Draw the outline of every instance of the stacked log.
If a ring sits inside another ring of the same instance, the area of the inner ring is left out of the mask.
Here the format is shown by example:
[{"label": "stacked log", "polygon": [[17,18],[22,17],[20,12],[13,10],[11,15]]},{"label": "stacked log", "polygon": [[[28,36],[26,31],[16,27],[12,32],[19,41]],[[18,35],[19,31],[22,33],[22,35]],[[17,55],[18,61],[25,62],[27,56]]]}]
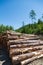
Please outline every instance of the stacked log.
[{"label": "stacked log", "polygon": [[39,36],[35,35],[26,34],[18,33],[17,31],[17,33],[13,31],[6,31],[6,32],[2,34],[2,38],[3,44],[7,51],[11,60],[12,60],[12,64],[15,65],[26,65],[32,61],[38,58],[43,57],[43,40],[41,40]]},{"label": "stacked log", "polygon": [[0,48],[1,50],[3,45],[2,42],[2,35],[0,33]]}]

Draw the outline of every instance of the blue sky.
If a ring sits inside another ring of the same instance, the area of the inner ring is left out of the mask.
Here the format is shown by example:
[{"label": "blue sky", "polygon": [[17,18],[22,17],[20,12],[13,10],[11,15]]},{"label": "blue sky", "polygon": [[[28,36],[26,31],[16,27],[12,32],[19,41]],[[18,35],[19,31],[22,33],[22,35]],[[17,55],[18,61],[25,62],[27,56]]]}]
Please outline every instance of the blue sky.
[{"label": "blue sky", "polygon": [[10,25],[14,27],[14,29],[16,29],[22,26],[22,24],[23,20],[25,24],[31,23],[31,20],[29,18],[29,12],[33,9],[36,13],[37,17],[36,15],[37,20],[39,17],[40,19],[43,13],[43,0],[0,0],[0,24],[9,25]]}]

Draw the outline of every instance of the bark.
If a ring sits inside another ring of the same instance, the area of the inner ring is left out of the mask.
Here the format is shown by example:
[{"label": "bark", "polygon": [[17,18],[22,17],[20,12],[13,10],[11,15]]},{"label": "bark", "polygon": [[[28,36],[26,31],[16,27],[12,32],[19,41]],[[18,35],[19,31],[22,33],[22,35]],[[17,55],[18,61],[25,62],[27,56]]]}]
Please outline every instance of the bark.
[{"label": "bark", "polygon": [[26,65],[30,62],[38,58],[43,57],[43,50],[39,51],[26,54],[19,55],[17,56],[13,56],[12,58],[12,62],[14,62],[13,65],[16,61],[17,64],[17,61],[21,62],[21,65]]},{"label": "bark", "polygon": [[8,38],[7,36],[8,40],[16,40],[20,37],[16,36],[8,36]]},{"label": "bark", "polygon": [[38,45],[42,46],[43,44],[43,43],[19,43],[21,42],[13,43],[9,43],[8,41],[7,46],[17,48],[23,47],[21,48],[25,47],[36,46],[40,46]]},{"label": "bark", "polygon": [[17,61],[15,60],[22,61],[26,59],[30,58],[36,54],[33,53],[26,53],[28,54],[23,54],[15,56],[10,57],[12,58],[12,61]]},{"label": "bark", "polygon": [[43,45],[40,45],[36,46],[38,45],[34,46],[29,46],[25,44],[18,44],[16,45],[10,45],[10,48],[13,48],[11,49],[16,48],[32,48],[30,47],[35,48],[43,48]]},{"label": "bark", "polygon": [[40,54],[40,55],[30,58],[21,62],[21,65],[26,65],[33,61],[42,57],[43,57],[43,54]]},{"label": "bark", "polygon": [[35,51],[42,50],[42,48],[34,48],[30,47],[32,48],[19,48],[13,49],[15,48],[11,49],[10,49],[9,53],[10,51],[10,55],[18,55],[31,52]]}]

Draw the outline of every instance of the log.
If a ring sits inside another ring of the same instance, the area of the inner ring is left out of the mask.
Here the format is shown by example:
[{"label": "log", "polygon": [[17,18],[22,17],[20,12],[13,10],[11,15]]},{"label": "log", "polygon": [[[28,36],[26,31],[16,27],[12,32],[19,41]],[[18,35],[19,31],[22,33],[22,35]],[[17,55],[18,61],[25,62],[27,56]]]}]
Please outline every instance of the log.
[{"label": "log", "polygon": [[33,40],[37,40],[41,38],[39,36],[33,37],[35,36],[20,36],[20,38],[24,39],[22,38],[26,39],[27,38]]},{"label": "log", "polygon": [[26,53],[28,54],[23,54],[15,56],[12,56],[11,58],[13,62],[14,60],[14,62],[18,60],[18,61],[22,61],[28,58],[32,58],[30,57],[34,56],[34,53]]},{"label": "log", "polygon": [[20,36],[20,39],[27,39],[25,38],[32,40],[36,40],[40,39],[40,38],[36,36],[37,37],[32,36],[34,37],[28,36],[29,37],[24,36]]},{"label": "log", "polygon": [[28,58],[30,58],[34,56],[36,56],[42,54],[43,54],[43,50],[39,50],[34,52],[23,54],[15,56],[12,56],[13,60],[20,60],[20,61],[24,60]]},{"label": "log", "polygon": [[24,43],[33,43],[40,42],[40,40],[31,40],[27,39],[29,40],[25,39],[19,39],[17,40],[9,40],[10,43],[14,43],[15,41],[15,43],[19,42]]},{"label": "log", "polygon": [[37,45],[35,46],[39,45],[43,45],[43,43],[34,42],[36,43],[30,42],[32,43],[24,42],[19,42],[21,41],[17,42],[13,42],[9,41],[11,42],[8,41],[7,43],[8,47],[10,45],[14,45],[15,43],[15,45],[19,44],[23,46],[33,46]]},{"label": "log", "polygon": [[9,47],[13,49],[14,48],[30,48],[32,47],[35,48],[33,47],[38,48],[43,48],[43,45],[33,46],[31,46],[23,44],[18,44],[16,45],[10,45]]},{"label": "log", "polygon": [[21,62],[21,65],[26,65],[33,61],[42,57],[43,57],[43,54],[36,56],[25,60]]},{"label": "log", "polygon": [[24,37],[12,36],[10,35],[7,37],[9,41],[10,40],[21,41],[33,40],[38,40],[40,38],[28,38]]},{"label": "log", "polygon": [[16,40],[20,37],[16,36],[8,36],[7,39],[10,40]]},{"label": "log", "polygon": [[10,36],[2,36],[3,40],[5,37],[5,39],[10,40],[14,40],[18,39],[18,36],[12,36],[8,35]]},{"label": "log", "polygon": [[5,33],[13,35],[19,35],[27,37],[39,37],[37,35],[31,34],[26,34],[13,31],[6,31]]},{"label": "log", "polygon": [[18,55],[31,52],[35,51],[42,50],[42,48],[36,48],[32,47],[34,48],[30,47],[32,48],[18,48],[14,49],[14,47],[12,50],[12,47],[9,51],[11,56],[13,55],[15,55],[13,56]]},{"label": "log", "polygon": [[38,45],[42,46],[43,44],[43,43],[22,43],[24,44],[20,43],[9,43],[8,41],[7,46],[17,48],[23,47],[21,48],[25,47],[36,46],[40,46]]},{"label": "log", "polygon": [[6,31],[6,33],[13,36],[14,35],[18,35],[16,36],[21,35],[23,34],[21,33],[20,33],[13,31]]},{"label": "log", "polygon": [[3,38],[1,39],[7,38],[7,36],[5,35],[1,37]]},{"label": "log", "polygon": [[23,37],[38,37],[38,35],[30,34],[22,34]]},{"label": "log", "polygon": [[[11,57],[12,59],[12,61],[13,65],[16,61],[16,64],[18,60],[20,64],[21,61],[21,65],[27,65],[28,62],[29,64],[29,62],[41,57],[43,57],[43,50],[39,51],[26,54],[19,55]],[[35,57],[35,58],[34,59],[34,57]],[[28,60],[27,61],[27,59],[28,59]]]}]

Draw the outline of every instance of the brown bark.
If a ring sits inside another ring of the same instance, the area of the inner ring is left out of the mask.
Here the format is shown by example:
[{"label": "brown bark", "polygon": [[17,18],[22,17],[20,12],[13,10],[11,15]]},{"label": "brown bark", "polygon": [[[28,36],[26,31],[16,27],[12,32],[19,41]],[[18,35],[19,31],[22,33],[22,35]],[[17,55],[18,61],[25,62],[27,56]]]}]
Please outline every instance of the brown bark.
[{"label": "brown bark", "polygon": [[7,46],[9,46],[11,48],[22,48],[29,47],[33,46],[31,47],[38,46],[43,46],[43,43],[39,44],[41,43],[31,43],[27,44],[23,43],[25,44],[17,43],[18,44],[14,43],[8,43]]},{"label": "brown bark", "polygon": [[30,62],[38,58],[43,57],[43,50],[39,51],[26,54],[19,55],[17,56],[13,56],[12,58],[12,62],[14,62],[13,65],[16,61],[17,64],[17,61],[21,62],[21,65],[26,65]]},{"label": "brown bark", "polygon": [[35,48],[43,48],[43,45],[34,46],[30,46],[22,44],[19,44],[15,45],[10,45],[10,48],[13,48],[11,49],[16,48],[32,48],[30,47]]},{"label": "brown bark", "polygon": [[23,54],[15,56],[10,57],[12,58],[12,61],[16,61],[17,60],[22,61],[28,58],[32,58],[30,57],[34,56],[34,53],[26,53],[28,54]]},{"label": "brown bark", "polygon": [[42,50],[42,48],[34,48],[30,47],[32,48],[18,48],[14,49],[14,48],[9,50],[11,56],[13,55],[16,56],[14,55],[19,55],[25,53],[27,53],[35,51]]},{"label": "brown bark", "polygon": [[41,55],[35,56],[33,57],[25,60],[21,62],[21,65],[26,65],[33,61],[42,57],[43,57],[43,54],[39,54]]}]

